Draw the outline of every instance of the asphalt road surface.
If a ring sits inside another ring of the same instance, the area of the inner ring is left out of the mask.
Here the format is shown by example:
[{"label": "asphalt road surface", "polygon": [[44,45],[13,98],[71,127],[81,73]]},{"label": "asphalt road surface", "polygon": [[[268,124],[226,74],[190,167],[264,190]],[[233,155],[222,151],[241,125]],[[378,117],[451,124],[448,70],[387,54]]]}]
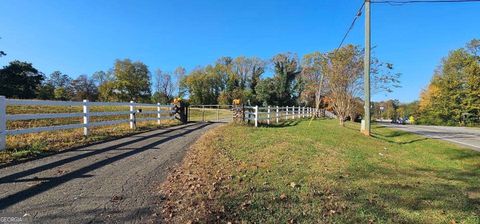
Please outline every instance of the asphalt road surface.
[{"label": "asphalt road surface", "polygon": [[143,223],[152,218],[158,193],[154,187],[164,181],[170,168],[180,161],[191,144],[207,130],[220,124],[196,123],[147,132],[120,139],[73,150],[63,152],[50,156],[0,168],[0,213],[12,213],[30,216],[33,223]]},{"label": "asphalt road surface", "polygon": [[418,134],[423,135],[427,137],[435,139],[439,139],[447,141],[470,148],[477,151],[480,151],[480,129],[478,128],[457,127],[435,126],[411,125],[404,125],[384,123],[382,125],[392,128],[394,128]]}]

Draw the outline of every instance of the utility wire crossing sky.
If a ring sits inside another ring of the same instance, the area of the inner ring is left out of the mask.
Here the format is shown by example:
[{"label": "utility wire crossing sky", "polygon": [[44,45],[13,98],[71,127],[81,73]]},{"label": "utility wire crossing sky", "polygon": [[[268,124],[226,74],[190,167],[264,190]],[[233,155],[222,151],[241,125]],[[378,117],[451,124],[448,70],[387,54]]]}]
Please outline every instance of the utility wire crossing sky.
[{"label": "utility wire crossing sky", "polygon": [[[363,16],[359,15],[359,8],[364,2],[360,0],[332,0],[320,1],[308,0],[222,1],[218,0],[202,1],[135,1],[131,0],[77,1],[4,0],[0,6],[3,21],[0,25],[0,49],[8,55],[0,58],[0,65],[3,66],[16,59],[30,62],[47,75],[56,70],[66,73],[73,77],[83,74],[91,75],[94,71],[111,69],[115,59],[128,58],[143,61],[152,71],[158,68],[164,71],[172,71],[178,66],[183,66],[190,70],[213,62],[221,56],[257,56],[267,60],[280,52],[295,52],[299,57],[315,51],[326,52],[336,49],[341,44],[351,43],[363,46],[364,38]],[[479,20],[480,0],[434,1],[377,1],[372,1],[372,39],[373,55],[383,61],[393,63],[396,72],[402,73],[402,87],[387,95],[381,93],[372,97],[373,101],[393,98],[405,102],[416,100],[421,90],[426,87],[436,68],[449,51],[462,47],[473,38],[480,38],[480,24]]]}]

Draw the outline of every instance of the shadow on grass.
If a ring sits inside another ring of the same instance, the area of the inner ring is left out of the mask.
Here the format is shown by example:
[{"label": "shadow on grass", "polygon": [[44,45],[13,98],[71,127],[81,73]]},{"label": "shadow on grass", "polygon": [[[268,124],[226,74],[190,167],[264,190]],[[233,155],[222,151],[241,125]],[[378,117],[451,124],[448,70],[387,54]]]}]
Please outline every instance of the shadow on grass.
[{"label": "shadow on grass", "polygon": [[[473,159],[471,158],[478,159],[480,160],[480,153],[476,151],[468,150],[463,150],[459,151],[450,157],[453,159],[456,160]],[[480,166],[479,167],[480,169]]]},{"label": "shadow on grass", "polygon": [[298,125],[302,120],[297,119],[295,120],[288,120],[282,121],[279,123],[273,123],[269,124],[263,123],[259,124],[259,127],[276,128],[280,128],[293,127]]},{"label": "shadow on grass", "polygon": [[379,131],[378,129],[382,129],[386,127],[382,126],[378,126],[380,127],[375,127],[373,128],[373,132],[371,135],[373,138],[395,144],[403,145],[428,140],[429,138],[421,136],[408,132],[396,130],[390,130],[384,133],[383,129]]},{"label": "shadow on grass", "polygon": [[313,119],[309,118],[300,118],[302,119],[288,120],[283,120],[278,123],[273,122],[269,125],[262,123],[263,124],[259,124],[259,126],[264,127],[274,128],[278,128],[293,127],[297,125],[302,122],[306,122],[310,124],[310,122],[316,121],[327,120],[333,120],[329,118],[317,118]]},{"label": "shadow on grass", "polygon": [[373,129],[383,129],[387,127],[385,126],[379,126],[381,125],[377,126]]},{"label": "shadow on grass", "polygon": [[388,136],[382,136],[384,135],[374,133],[374,134],[371,135],[373,138],[388,142],[390,143],[402,145],[409,144],[422,141],[428,140],[428,138],[424,137],[420,137],[413,139],[409,140],[397,141],[389,139]]}]

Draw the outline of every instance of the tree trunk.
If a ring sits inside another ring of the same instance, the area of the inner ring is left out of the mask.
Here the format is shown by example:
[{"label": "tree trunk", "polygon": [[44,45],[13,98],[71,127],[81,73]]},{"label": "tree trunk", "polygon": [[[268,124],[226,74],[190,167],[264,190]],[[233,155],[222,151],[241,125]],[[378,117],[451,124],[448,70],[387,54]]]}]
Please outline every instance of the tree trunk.
[{"label": "tree trunk", "polygon": [[345,120],[343,116],[339,116],[339,123],[343,128],[345,125]]},{"label": "tree trunk", "polygon": [[314,117],[320,117],[319,113],[321,100],[321,96],[323,84],[323,75],[321,75],[321,76],[318,88],[315,94],[315,104],[316,112]]}]

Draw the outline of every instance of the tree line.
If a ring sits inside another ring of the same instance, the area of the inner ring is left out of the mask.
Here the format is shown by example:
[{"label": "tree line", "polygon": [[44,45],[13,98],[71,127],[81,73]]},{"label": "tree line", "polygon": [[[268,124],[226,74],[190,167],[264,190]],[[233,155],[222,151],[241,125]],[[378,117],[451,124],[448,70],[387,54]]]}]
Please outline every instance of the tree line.
[{"label": "tree line", "polygon": [[[307,54],[300,59],[293,53],[280,53],[267,60],[263,60],[256,57],[239,57],[235,58],[227,57],[222,57],[212,64],[195,69],[181,81],[180,86],[181,92],[188,94],[190,102],[194,104],[231,104],[233,99],[239,99],[247,105],[309,106],[317,108],[325,108],[334,111],[337,115],[341,124],[348,119],[355,120],[363,114],[363,60],[364,50],[358,46],[348,45],[327,53],[315,52]],[[382,62],[374,57],[372,61],[372,68],[371,72],[373,89],[377,92],[391,92],[394,88],[399,87],[399,73],[393,72],[393,64]],[[271,75],[265,76],[266,71],[273,71]]]},{"label": "tree line", "polygon": [[372,108],[373,106],[372,115],[373,119],[380,119],[396,121],[400,120],[405,121],[410,120],[413,116],[413,121],[414,123],[417,116],[418,110],[418,100],[410,103],[402,103],[398,100],[384,100],[386,101],[372,102]]},{"label": "tree line", "polygon": [[[30,62],[12,61],[0,70],[0,94],[10,98],[31,98],[59,100],[122,101],[151,102],[170,103],[174,97],[186,98],[190,104],[232,104],[233,99],[239,99],[246,105],[308,106],[332,110],[338,115],[341,124],[348,119],[354,120],[363,114],[363,49],[354,45],[347,45],[327,53],[315,52],[304,55],[301,59],[294,53],[280,53],[269,59],[263,59],[256,57],[221,57],[213,63],[205,66],[200,66],[187,73],[183,67],[179,67],[172,72],[166,72],[158,69],[151,73],[147,65],[138,61],[134,62],[128,59],[117,60],[109,71],[98,71],[91,75],[81,75],[74,79],[60,71],[56,71],[47,76],[36,69]],[[372,61],[371,80],[375,92],[390,91],[399,85],[399,74],[393,72],[393,64],[384,63],[374,57]]]},{"label": "tree line", "polygon": [[[324,53],[314,52],[305,55],[300,59],[293,53],[280,53],[267,60],[256,57],[221,57],[212,64],[195,68],[187,74],[186,69],[180,66],[172,72],[166,72],[158,69],[151,73],[147,65],[138,61],[134,62],[128,59],[116,60],[113,67],[107,71],[99,71],[89,75],[81,75],[74,79],[60,71],[56,71],[47,76],[35,68],[30,62],[12,61],[0,70],[0,94],[10,98],[29,99],[33,98],[55,100],[126,101],[170,103],[174,97],[188,98],[190,104],[231,104],[234,99],[239,99],[245,104],[255,105],[306,106],[329,109],[336,113],[341,123],[348,119],[355,120],[363,115],[363,49],[353,45],[347,45],[333,51]],[[378,102],[373,104],[373,118],[392,119],[414,117],[416,123],[444,125],[478,125],[480,121],[480,40],[474,39],[464,47],[451,51],[447,57],[443,58],[427,88],[423,90],[418,101],[406,104],[402,104],[396,100]],[[393,65],[373,58],[371,73],[374,93],[391,91],[399,85],[399,74],[393,72]],[[6,56],[3,50],[0,56]]]},{"label": "tree line", "polygon": [[[34,67],[31,63],[16,60],[11,62],[0,70],[0,95],[4,95],[8,98],[53,100],[67,100],[80,101],[84,99],[91,101],[111,101],[116,102],[121,101],[126,102],[132,100],[139,102],[153,102],[168,103],[172,101],[175,83],[173,83],[172,74],[158,70],[155,71],[153,77],[145,64],[141,62],[134,62],[129,59],[115,61],[113,68],[107,71],[98,71],[90,75],[80,75],[73,80],[69,75],[56,70],[47,76]],[[179,67],[173,74],[181,75],[185,73],[185,69]]]}]

